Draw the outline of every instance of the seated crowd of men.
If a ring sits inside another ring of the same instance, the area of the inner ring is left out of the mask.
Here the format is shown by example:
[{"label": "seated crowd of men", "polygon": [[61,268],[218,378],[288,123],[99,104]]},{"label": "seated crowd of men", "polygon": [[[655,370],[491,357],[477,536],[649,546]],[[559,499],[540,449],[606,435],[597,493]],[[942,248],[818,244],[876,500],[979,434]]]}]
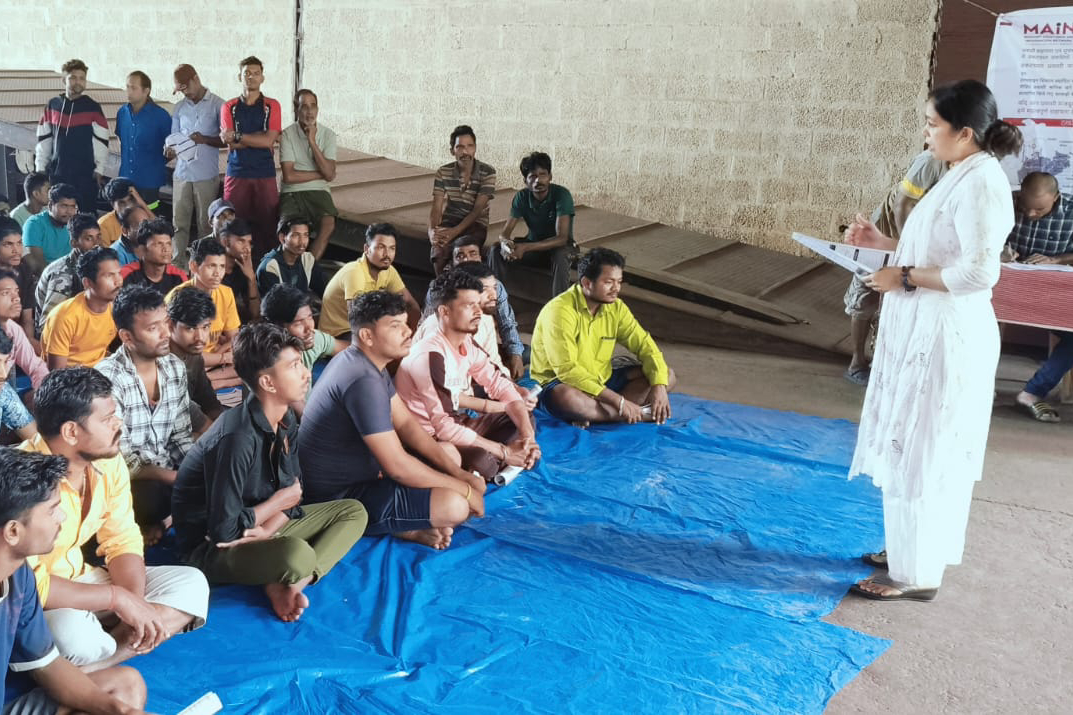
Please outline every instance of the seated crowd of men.
[{"label": "seated crowd of men", "polygon": [[[259,584],[278,618],[294,622],[310,604],[306,589],[331,569],[363,535],[388,535],[445,550],[456,526],[483,513],[486,488],[503,469],[531,469],[542,456],[533,411],[541,404],[552,416],[574,424],[668,420],[675,378],[657,346],[619,297],[625,261],[619,253],[599,247],[581,256],[571,285],[573,203],[568,190],[551,183],[551,158],[535,152],[520,162],[526,188],[519,192],[498,246],[484,249],[495,170],[476,160],[474,131],[462,125],[450,135],[454,161],[436,172],[429,234],[435,273],[422,307],[393,265],[399,234],[389,223],[369,225],[362,255],[327,279],[318,263],[336,223],[329,185],[335,174],[335,134],[317,124],[316,94],[301,89],[294,104],[298,121],[282,130],[279,103],[259,94],[264,69],[254,57],[240,65],[243,95],[226,103],[206,90],[189,64],[175,69],[175,87],[186,96],[171,117],[149,97],[150,79],[132,72],[116,126],[122,149],[121,177],[100,183],[98,105],[85,95],[86,67],[76,59],[64,65],[65,93],[47,108],[39,130],[38,171],[25,178],[26,201],[0,220],[0,422],[12,447],[0,447],[0,522],[4,588],[0,611],[8,635],[0,650],[12,671],[30,672],[41,687],[6,705],[4,713],[53,712],[57,705],[140,713],[146,690],[136,671],[117,665],[207,621],[209,584]],[[555,295],[539,314],[531,343],[530,376],[542,389],[523,386],[526,353],[502,278],[515,260],[550,267]],[[147,567],[143,552],[171,529],[182,565]],[[174,222],[156,216],[164,159],[175,159]],[[224,146],[230,150],[223,192],[208,168]],[[240,385],[245,399],[228,410],[217,389]],[[272,146],[279,143],[283,184],[277,195]],[[82,114],[78,132],[52,132]],[[97,186],[112,206],[97,216]],[[527,223],[528,236],[511,238],[518,219]],[[633,354],[614,357],[617,344]]]}]

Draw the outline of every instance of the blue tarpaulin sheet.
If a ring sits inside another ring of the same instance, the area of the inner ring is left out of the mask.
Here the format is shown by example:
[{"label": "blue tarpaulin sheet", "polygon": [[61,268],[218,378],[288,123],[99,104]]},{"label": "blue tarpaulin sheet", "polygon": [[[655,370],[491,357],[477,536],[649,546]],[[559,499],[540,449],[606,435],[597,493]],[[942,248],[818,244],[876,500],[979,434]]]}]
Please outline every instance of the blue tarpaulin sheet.
[{"label": "blue tarpaulin sheet", "polygon": [[221,696],[227,713],[819,713],[834,694],[887,648],[890,642],[822,622],[853,582],[869,573],[858,556],[882,547],[880,494],[865,480],[845,480],[856,427],[849,423],[673,395],[674,418],[665,426],[595,427],[584,431],[541,417],[539,439],[545,456],[537,468],[487,496],[487,516],[458,530],[450,550],[442,553],[389,538],[366,538],[326,577],[306,591],[312,604],[297,624],[281,624],[270,612],[260,588],[215,587],[207,626],[134,661],[150,685],[150,709],[169,715],[210,689]]}]

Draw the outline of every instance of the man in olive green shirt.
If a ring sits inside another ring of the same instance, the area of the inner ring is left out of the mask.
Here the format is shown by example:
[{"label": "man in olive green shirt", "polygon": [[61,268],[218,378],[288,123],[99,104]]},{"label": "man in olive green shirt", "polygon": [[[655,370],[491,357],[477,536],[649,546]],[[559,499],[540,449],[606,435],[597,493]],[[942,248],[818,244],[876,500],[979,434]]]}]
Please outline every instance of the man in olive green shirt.
[{"label": "man in olive green shirt", "polygon": [[[626,422],[631,424],[644,420],[662,424],[671,414],[668,391],[674,387],[676,379],[650,334],[641,327],[628,308],[619,298],[625,261],[622,255],[607,248],[595,248],[580,259],[578,266],[578,283],[546,304],[538,316],[532,339],[531,376],[541,384],[540,402],[553,416],[583,427],[592,422]],[[616,343],[635,354],[636,359],[612,359]]]}]

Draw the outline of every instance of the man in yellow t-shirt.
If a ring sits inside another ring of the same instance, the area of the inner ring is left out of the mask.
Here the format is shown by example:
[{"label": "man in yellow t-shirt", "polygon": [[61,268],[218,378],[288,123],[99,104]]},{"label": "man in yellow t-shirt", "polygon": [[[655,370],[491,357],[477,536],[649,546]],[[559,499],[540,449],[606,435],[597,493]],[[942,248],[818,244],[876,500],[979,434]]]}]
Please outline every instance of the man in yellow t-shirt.
[{"label": "man in yellow t-shirt", "polygon": [[366,240],[362,257],[343,266],[332,278],[325,289],[321,311],[319,330],[336,337],[349,335],[348,313],[351,302],[361,294],[378,290],[384,290],[402,295],[406,304],[410,329],[415,329],[420,318],[420,306],[405,286],[398,272],[392,265],[396,254],[397,230],[390,223],[371,224],[366,231]]},{"label": "man in yellow t-shirt", "polygon": [[169,305],[176,292],[190,285],[210,295],[216,308],[216,314],[210,327],[209,339],[204,349],[207,368],[231,363],[231,343],[241,325],[232,288],[221,283],[226,272],[226,248],[214,238],[208,237],[195,242],[191,247],[192,254],[190,263],[191,279],[177,286],[167,294],[166,301]]},{"label": "man in yellow t-shirt", "polygon": [[105,196],[114,209],[97,220],[101,233],[101,246],[111,247],[121,236],[123,227],[121,217],[125,209],[129,207],[138,206],[144,209],[149,215],[150,220],[156,216],[138,193],[130,179],[119,177],[109,181],[104,188]]},{"label": "man in yellow t-shirt", "polygon": [[78,260],[77,272],[83,288],[82,292],[56,306],[49,315],[42,330],[42,355],[46,360],[50,371],[75,366],[94,366],[106,356],[108,348],[118,335],[110,310],[112,302],[122,286],[119,258],[113,249],[97,246],[83,254]]}]

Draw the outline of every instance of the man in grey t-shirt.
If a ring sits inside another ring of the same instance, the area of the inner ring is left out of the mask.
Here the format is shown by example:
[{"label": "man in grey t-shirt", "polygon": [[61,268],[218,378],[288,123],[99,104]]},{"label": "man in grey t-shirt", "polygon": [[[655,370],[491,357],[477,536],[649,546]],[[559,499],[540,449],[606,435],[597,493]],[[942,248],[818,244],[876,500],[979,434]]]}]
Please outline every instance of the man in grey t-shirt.
[{"label": "man in grey t-shirt", "polygon": [[318,110],[317,97],[310,89],[300,89],[295,98],[295,111],[298,121],[284,129],[280,136],[280,162],[282,177],[280,193],[280,218],[302,217],[312,221],[316,234],[308,250],[319,260],[323,256],[335,226],[335,218],[338,213],[331,196],[329,183],[336,178],[336,135],[332,130],[317,123]]},{"label": "man in grey t-shirt", "polygon": [[401,295],[381,290],[362,294],[352,304],[348,314],[353,344],[331,360],[307,398],[299,431],[299,454],[305,499],[311,503],[345,498],[358,499],[370,515],[366,535],[390,534],[440,549],[448,548],[454,528],[472,515],[483,516],[485,480],[461,468],[458,450],[444,448],[428,435],[398,396],[385,366],[408,355],[411,343],[405,303]]}]

